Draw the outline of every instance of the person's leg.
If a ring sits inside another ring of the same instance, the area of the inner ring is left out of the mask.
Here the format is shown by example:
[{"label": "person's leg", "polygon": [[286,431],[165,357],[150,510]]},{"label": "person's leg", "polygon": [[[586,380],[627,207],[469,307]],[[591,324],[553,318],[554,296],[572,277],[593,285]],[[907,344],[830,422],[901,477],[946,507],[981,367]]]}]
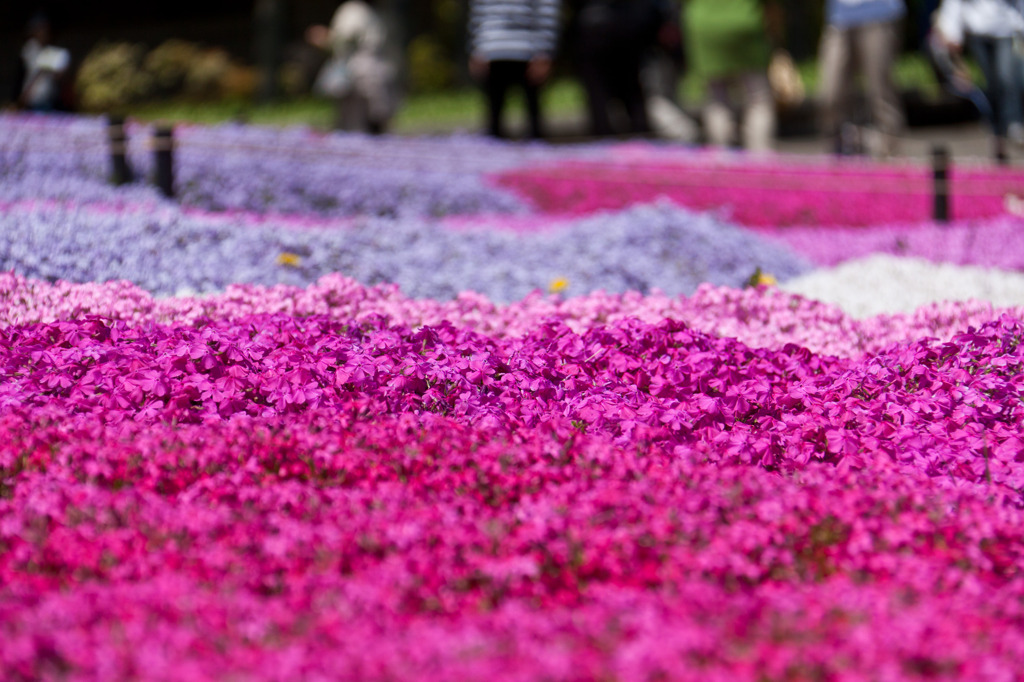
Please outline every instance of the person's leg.
[{"label": "person's leg", "polygon": [[489,66],[485,83],[485,90],[488,108],[488,122],[487,129],[489,135],[499,138],[504,137],[503,122],[503,113],[510,81],[509,75],[511,62],[501,61],[491,61]]},{"label": "person's leg", "polygon": [[334,125],[334,130],[347,131],[365,131],[366,113],[365,99],[355,90],[351,90],[337,99],[336,114]]},{"label": "person's leg", "polygon": [[541,85],[530,81],[528,74],[528,62],[520,62],[516,75],[523,89],[528,120],[530,138],[537,140],[544,138],[544,130],[540,98]]},{"label": "person's leg", "polygon": [[744,75],[745,111],[743,125],[743,142],[746,149],[753,152],[766,152],[772,149],[776,131],[776,117],[774,96],[766,73],[757,72]]},{"label": "person's leg", "polygon": [[1016,142],[1022,141],[1022,120],[1024,120],[1024,106],[1022,102],[1023,93],[1020,75],[1020,57],[1015,51],[1012,38],[1000,38],[995,42],[994,51],[995,71],[1003,92],[1002,119],[1005,125],[1005,136]]},{"label": "person's leg", "polygon": [[851,37],[848,29],[844,30],[830,25],[825,27],[821,41],[819,55],[820,82],[819,87],[821,131],[835,147],[835,152],[842,152],[840,136],[841,126],[848,113],[848,86],[851,70]]},{"label": "person's leg", "polygon": [[892,77],[892,68],[898,52],[900,41],[900,22],[875,22],[859,27],[856,33],[858,60],[863,71],[867,97],[873,125],[878,130],[877,141],[870,150],[874,156],[888,156],[895,153],[899,136],[904,131],[905,119],[898,93]]},{"label": "person's leg", "polygon": [[[1018,102],[1024,102],[1024,52],[1020,43],[1014,41],[1011,43],[1013,47],[1011,51],[1012,69],[1015,85],[1019,94]],[[1024,109],[1020,114],[1019,124],[1015,126],[1012,123],[1008,125],[1008,134],[1013,142],[1019,147],[1024,147]]]},{"label": "person's leg", "polygon": [[346,100],[348,96],[342,95],[344,96],[334,98],[334,115],[332,125],[332,129],[336,131],[344,131],[345,129],[347,117],[347,109],[348,105]]},{"label": "person's leg", "polygon": [[384,133],[397,106],[397,93],[395,89],[395,70],[386,61],[374,58],[368,65],[367,70],[371,77],[367,78],[360,88],[366,97],[367,113],[366,129],[369,133],[377,135]]},{"label": "person's leg", "polygon": [[729,94],[731,83],[728,79],[710,79],[707,86],[707,100],[703,112],[704,127],[707,141],[710,145],[720,147],[729,147],[735,139],[735,121],[731,110]]},{"label": "person's leg", "polygon": [[996,69],[996,39],[974,35],[967,35],[967,42],[968,49],[981,70],[986,81],[985,93],[989,101],[992,114],[990,124],[994,136],[993,143],[993,155],[996,161],[1004,164],[1007,160],[1005,141],[1008,124],[1004,102],[1004,89]]},{"label": "person's leg", "polygon": [[609,112],[609,93],[604,72],[593,55],[581,56],[579,64],[579,71],[581,80],[586,92],[590,127],[590,134],[597,136],[603,136],[612,134],[612,127]]},{"label": "person's leg", "polygon": [[985,93],[989,100],[992,111],[992,120],[991,124],[994,134],[998,137],[1005,136],[1006,129],[1005,110],[1003,104],[1003,87],[996,69],[995,47],[996,39],[975,35],[967,35],[967,45],[973,58],[982,72],[986,82]]},{"label": "person's leg", "polygon": [[353,129],[362,132],[369,132],[370,128],[370,106],[368,98],[365,94],[360,92],[356,94],[353,110]]},{"label": "person's leg", "polygon": [[646,97],[660,97],[674,104],[678,104],[678,88],[679,74],[670,56],[662,48],[655,48],[645,56],[641,64],[640,73],[640,81]]},{"label": "person's leg", "polygon": [[630,122],[630,132],[637,134],[648,133],[650,130],[643,88],[640,78],[641,72],[640,58],[628,60],[620,64],[621,71],[620,78],[621,99]]}]

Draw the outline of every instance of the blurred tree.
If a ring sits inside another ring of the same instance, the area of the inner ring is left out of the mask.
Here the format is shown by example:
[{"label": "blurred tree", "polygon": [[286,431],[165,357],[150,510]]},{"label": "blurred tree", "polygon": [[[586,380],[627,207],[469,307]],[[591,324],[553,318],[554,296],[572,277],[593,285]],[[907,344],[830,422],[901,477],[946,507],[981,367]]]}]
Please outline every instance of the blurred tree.
[{"label": "blurred tree", "polygon": [[261,101],[269,101],[277,97],[279,91],[278,82],[278,72],[282,62],[286,29],[286,0],[256,0],[253,12],[254,36],[254,49],[257,65],[260,71],[260,83],[257,95]]},{"label": "blurred tree", "polygon": [[785,0],[782,4],[784,15],[784,29],[786,46],[795,60],[801,61],[817,58],[818,44],[824,20],[824,2],[820,0]]},{"label": "blurred tree", "polygon": [[465,52],[462,43],[465,35],[464,16],[465,2],[461,0],[433,0],[420,6],[428,10],[410,37],[407,53],[408,65],[408,85],[413,92],[437,90],[452,86],[456,81]]}]

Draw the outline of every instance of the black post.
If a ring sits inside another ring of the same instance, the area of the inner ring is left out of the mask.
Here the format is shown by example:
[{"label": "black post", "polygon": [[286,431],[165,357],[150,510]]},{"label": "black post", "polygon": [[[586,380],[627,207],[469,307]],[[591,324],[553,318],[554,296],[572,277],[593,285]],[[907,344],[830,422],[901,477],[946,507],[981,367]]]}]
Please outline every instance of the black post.
[{"label": "black post", "polygon": [[947,223],[950,219],[950,198],[949,165],[950,159],[948,147],[942,145],[935,145],[932,149],[933,177],[934,204],[933,217],[936,222]]},{"label": "black post", "polygon": [[119,115],[108,115],[107,133],[111,167],[110,182],[115,185],[122,185],[133,181],[133,174],[127,160],[127,137],[124,117]]},{"label": "black post", "polygon": [[174,190],[173,155],[174,150],[173,127],[168,124],[158,124],[154,130],[152,141],[155,173],[155,184],[166,197],[174,198]]}]

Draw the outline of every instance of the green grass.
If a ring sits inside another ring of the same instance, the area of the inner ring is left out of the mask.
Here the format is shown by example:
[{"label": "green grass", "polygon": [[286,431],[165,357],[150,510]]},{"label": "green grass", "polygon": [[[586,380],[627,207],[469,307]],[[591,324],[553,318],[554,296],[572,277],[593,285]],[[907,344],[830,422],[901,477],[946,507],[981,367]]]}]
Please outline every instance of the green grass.
[{"label": "green grass", "polygon": [[[141,120],[178,122],[215,123],[237,120],[256,124],[277,126],[304,125],[320,129],[329,129],[333,116],[332,103],[321,99],[309,97],[293,100],[262,104],[242,100],[203,102],[170,101],[138,105],[127,113]],[[392,130],[399,134],[432,133],[459,130],[479,130],[485,117],[483,95],[476,88],[407,96],[392,124]],[[543,93],[545,111],[552,117],[584,117],[585,97],[581,86],[573,79],[562,79],[552,83]],[[899,59],[893,75],[900,88],[917,90],[927,98],[939,95],[939,87],[926,60],[921,55],[909,54]],[[691,74],[680,81],[681,100],[691,106],[700,102],[703,95],[703,85],[698,77]],[[817,63],[813,60],[799,65],[807,92],[814,93],[818,83]],[[521,97],[513,96],[509,105],[511,118],[524,116]]]},{"label": "green grass", "polygon": [[[147,103],[133,107],[129,112],[132,117],[147,121],[189,122],[210,124],[236,120],[262,125],[286,126],[291,125],[306,125],[321,129],[329,129],[333,116],[333,103],[319,98],[306,97],[292,100],[261,104],[242,100],[199,102],[175,101]],[[443,132],[459,129],[476,129],[481,125],[485,114],[483,95],[477,89],[465,89],[406,97],[392,124],[393,131],[399,133]],[[545,109],[553,116],[571,115],[583,112],[584,98],[582,88],[573,81],[563,80],[552,83],[543,94]],[[509,98],[510,117],[520,116],[523,108],[522,97],[514,94]]]},{"label": "green grass", "polygon": [[[485,105],[482,93],[475,89],[470,89],[409,97],[397,115],[394,124],[395,132],[403,133],[459,129],[476,129],[483,125],[485,114]],[[551,83],[542,93],[542,105],[548,114],[555,117],[572,116],[582,116],[585,109],[585,97],[583,89],[575,80],[561,79]],[[525,119],[524,102],[518,92],[510,95],[508,108],[510,119]]]},{"label": "green grass", "polygon": [[331,122],[332,108],[329,102],[311,98],[303,98],[294,100],[260,104],[244,100],[200,101],[172,101],[148,103],[135,106],[128,111],[130,116],[146,121],[188,122],[210,124],[236,120],[265,125],[285,126],[290,125],[307,125],[319,128],[327,128]]}]

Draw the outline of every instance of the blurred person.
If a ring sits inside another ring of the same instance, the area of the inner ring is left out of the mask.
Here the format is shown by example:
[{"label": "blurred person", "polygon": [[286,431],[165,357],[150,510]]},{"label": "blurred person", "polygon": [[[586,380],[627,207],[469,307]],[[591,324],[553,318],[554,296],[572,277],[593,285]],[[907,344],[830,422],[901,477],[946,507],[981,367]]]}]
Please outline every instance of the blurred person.
[{"label": "blurred person", "polygon": [[397,82],[398,68],[389,55],[389,40],[384,22],[375,10],[371,0],[343,0],[333,16],[329,27],[316,25],[306,30],[307,42],[331,52],[331,56],[318,75],[314,89],[337,100],[337,108],[334,126],[336,130],[359,131],[377,134],[384,133],[398,105]]},{"label": "blurred person", "polygon": [[630,133],[647,133],[649,129],[646,99],[641,77],[642,65],[657,41],[662,22],[662,4],[657,0],[581,0],[573,21],[576,46],[576,63],[586,92],[591,134],[600,136],[615,133],[609,106],[614,101],[620,102],[627,116]]},{"label": "blurred person", "polygon": [[[868,150],[875,157],[888,157],[895,152],[898,138],[905,125],[905,118],[892,75],[892,68],[899,51],[902,20],[906,14],[905,0],[826,0],[825,27],[820,44],[820,100],[822,129],[832,142],[836,154],[856,153],[860,146],[859,138],[863,137]],[[856,134],[851,119],[849,90],[855,74],[855,65],[862,76],[871,118],[870,127],[865,135]]]},{"label": "blurred person", "polygon": [[994,122],[992,108],[988,98],[981,88],[975,83],[961,51],[952,51],[937,29],[929,31],[925,42],[928,59],[941,86],[955,96],[968,100],[978,111],[987,125],[991,126]]},{"label": "blurred person", "polygon": [[550,76],[560,25],[561,0],[471,0],[469,20],[469,67],[471,75],[482,84],[487,99],[488,115],[487,130],[492,137],[505,137],[503,117],[508,92],[512,86],[521,88],[525,96],[530,136],[539,140],[544,134],[540,101],[540,89]]},{"label": "blurred person", "polygon": [[742,109],[741,142],[749,151],[762,152],[772,149],[776,128],[775,100],[767,74],[773,42],[778,42],[781,34],[781,6],[774,0],[687,0],[684,15],[687,43],[695,71],[704,78],[707,88],[707,98],[703,112],[704,128],[709,144],[727,148],[737,139],[735,108]]},{"label": "blurred person", "polygon": [[698,135],[698,126],[680,105],[678,93],[679,82],[686,66],[685,52],[683,42],[681,7],[678,0],[654,0],[657,8],[659,25],[656,40],[648,50],[641,67],[641,76],[649,124],[653,132],[660,137],[687,143],[696,142]]},{"label": "blurred person", "polygon": [[917,26],[914,35],[918,45],[925,45],[932,33],[935,14],[940,4],[940,0],[917,0],[918,4],[914,9],[912,13],[915,17]]},{"label": "blurred person", "polygon": [[28,38],[21,51],[20,86],[16,99],[18,107],[34,111],[52,111],[65,108],[63,99],[70,63],[70,54],[68,50],[51,44],[51,26],[49,20],[43,15],[39,14],[32,18],[28,26]]},{"label": "blurred person", "polygon": [[980,68],[986,80],[985,93],[991,110],[990,123],[994,136],[993,156],[1001,163],[1007,160],[1006,139],[1018,146],[1024,145],[1024,107],[1021,100],[1024,95],[1024,57],[1021,52],[1024,39],[1024,13],[1019,2],[1007,0],[943,0],[935,17],[934,38],[956,57],[962,54],[965,44]]}]

